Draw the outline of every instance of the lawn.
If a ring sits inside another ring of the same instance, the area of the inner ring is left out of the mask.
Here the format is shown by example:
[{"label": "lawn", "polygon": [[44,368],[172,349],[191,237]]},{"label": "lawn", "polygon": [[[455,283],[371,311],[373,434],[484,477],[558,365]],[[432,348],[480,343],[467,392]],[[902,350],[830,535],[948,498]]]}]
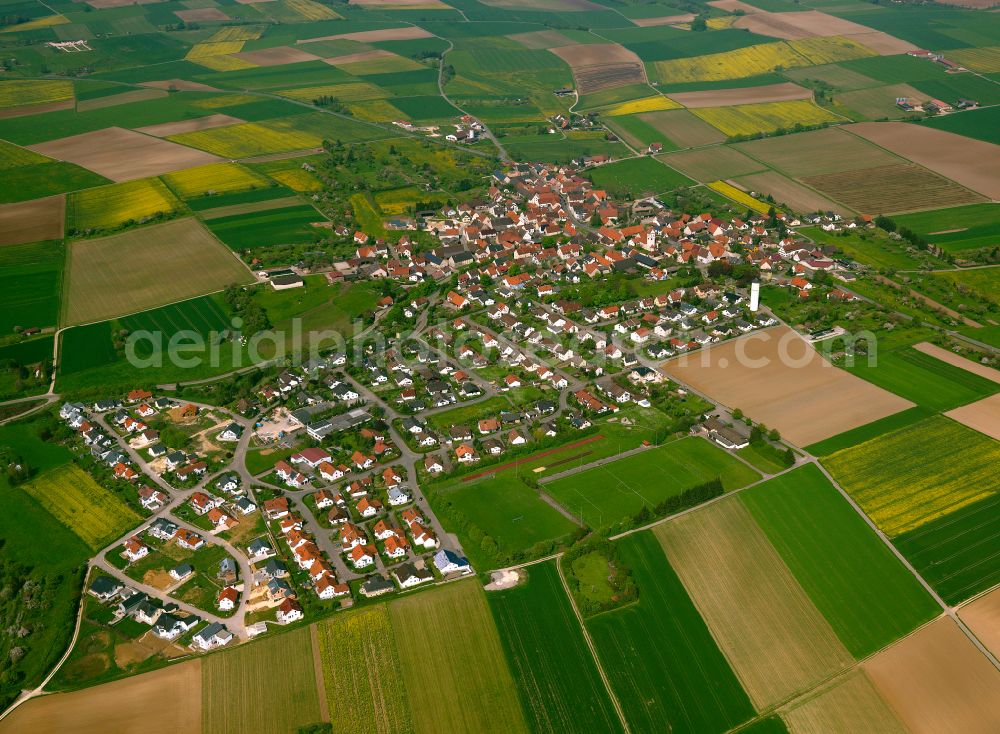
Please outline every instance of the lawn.
[{"label": "lawn", "polygon": [[639,601],[626,607],[592,617],[585,623],[632,731],[703,734],[726,731],[754,716],[754,708],[652,533],[642,532],[618,540],[620,557],[631,570],[633,579],[639,589]]},{"label": "lawn", "polygon": [[390,605],[391,622],[399,655],[403,680],[411,701],[420,702],[411,709],[416,734],[437,734],[442,731],[453,732],[501,731],[511,734],[528,731],[513,678],[507,665],[503,648],[481,586],[476,580],[449,583],[431,593],[424,593],[398,600]]},{"label": "lawn", "polygon": [[108,490],[96,483],[90,475],[72,464],[45,472],[24,485],[22,489],[36,500],[60,522],[71,530],[95,552],[140,522],[141,517]]},{"label": "lawn", "polygon": [[[514,470],[468,482],[457,482],[433,493],[434,504],[449,504],[448,511],[462,513],[471,524],[496,541],[502,552],[528,552],[535,544],[564,538],[576,529],[576,525],[540,498],[537,492],[520,480]],[[489,560],[478,558],[478,543],[466,542],[474,566],[485,569],[490,566]]]},{"label": "lawn", "polygon": [[379,605],[336,616],[319,624],[317,631],[329,711],[334,730],[362,734],[407,734],[413,731],[410,702],[403,681],[401,668],[387,605]]},{"label": "lawn", "polygon": [[310,630],[305,626],[286,634],[272,634],[251,644],[206,657],[202,664],[202,723],[204,730],[224,734],[242,734],[249,731],[261,731],[296,734],[300,727],[321,722],[321,715]]},{"label": "lawn", "polygon": [[621,726],[561,582],[554,561],[530,567],[527,582],[512,589],[488,593],[487,597],[520,697],[530,731],[557,734],[564,732],[620,732]]},{"label": "lawn", "polygon": [[591,169],[586,173],[596,187],[607,190],[613,195],[622,196],[626,195],[632,198],[662,193],[684,186],[694,185],[693,181],[680,173],[651,157],[639,157],[600,166]]},{"label": "lawn", "polygon": [[894,544],[947,603],[954,605],[1000,583],[1000,495],[994,494],[895,538]]},{"label": "lawn", "polygon": [[1000,491],[1000,477],[996,470],[1000,456],[1000,444],[980,433],[941,416],[935,416],[850,448],[839,451],[825,458],[824,463],[834,477],[889,536],[902,535]]},{"label": "lawn", "polygon": [[688,488],[720,477],[727,491],[744,486],[760,478],[757,473],[709,442],[699,438],[689,437],[647,451],[544,484],[542,488],[570,511],[594,527],[603,527],[635,514],[645,506],[651,508],[666,498],[678,494]]},{"label": "lawn", "polygon": [[843,498],[815,465],[806,465],[738,495],[806,592],[855,658],[861,659],[908,633],[941,611],[923,588]]},{"label": "lawn", "polygon": [[1000,385],[966,370],[951,365],[911,347],[904,347],[890,351],[878,353],[875,365],[869,365],[867,359],[860,358],[853,367],[846,367],[847,371],[930,410],[941,412],[979,400],[1000,390]]}]

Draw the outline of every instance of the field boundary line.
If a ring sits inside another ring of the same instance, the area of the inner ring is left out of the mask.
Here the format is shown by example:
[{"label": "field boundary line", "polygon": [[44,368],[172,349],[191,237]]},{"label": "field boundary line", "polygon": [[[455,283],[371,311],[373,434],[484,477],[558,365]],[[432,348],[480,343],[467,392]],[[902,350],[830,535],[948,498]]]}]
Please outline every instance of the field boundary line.
[{"label": "field boundary line", "polygon": [[560,554],[556,559],[556,569],[564,591],[567,596],[595,664],[597,670],[605,687],[617,714],[625,734],[632,734],[620,703],[614,691],[598,656],[593,642],[585,625],[584,620],[578,609],[564,576],[561,565],[562,555]]}]

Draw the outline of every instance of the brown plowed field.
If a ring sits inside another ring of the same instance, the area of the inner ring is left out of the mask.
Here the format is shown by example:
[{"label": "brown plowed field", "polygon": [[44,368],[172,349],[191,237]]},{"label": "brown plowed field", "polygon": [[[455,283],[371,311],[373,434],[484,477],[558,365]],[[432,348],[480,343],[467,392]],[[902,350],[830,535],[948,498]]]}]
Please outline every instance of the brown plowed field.
[{"label": "brown plowed field", "polygon": [[1000,383],[1000,370],[972,361],[950,351],[928,342],[923,342],[913,345],[915,349],[952,365],[968,371],[995,382]]},{"label": "brown plowed field", "polygon": [[832,732],[877,732],[881,734],[909,734],[906,729],[886,702],[882,699],[865,673],[856,669],[830,687],[800,703],[782,714],[795,734],[828,734]]},{"label": "brown plowed field", "polygon": [[820,356],[810,344],[787,327],[779,327],[725,342],[664,364],[663,369],[667,374],[732,408],[739,408],[755,421],[778,429],[784,438],[799,446],[805,446],[912,407],[912,403],[832,365]]},{"label": "brown plowed field", "polygon": [[199,734],[202,730],[201,710],[202,706],[201,660],[193,660],[148,673],[70,693],[58,693],[26,702],[0,723],[0,731],[4,734],[108,734],[112,732],[141,732],[145,734]]},{"label": "brown plowed field", "polygon": [[771,194],[777,202],[785,204],[793,210],[801,212],[833,211],[847,217],[853,213],[848,208],[774,171],[738,176],[735,181],[746,189],[765,194]]},{"label": "brown plowed field", "polygon": [[218,8],[210,7],[208,8],[202,8],[176,11],[173,13],[186,23],[211,22],[215,21],[220,22],[224,22],[232,19]]},{"label": "brown plowed field", "polygon": [[242,123],[246,121],[221,113],[198,118],[154,125],[135,129],[136,131],[157,137],[166,137],[174,135]]},{"label": "brown plowed field", "polygon": [[415,26],[347,33],[300,40],[295,41],[297,45],[326,40],[347,39],[365,43],[370,42],[419,39],[431,37],[430,32]]},{"label": "brown plowed field", "polygon": [[618,44],[577,44],[549,49],[563,60],[572,68],[578,91],[584,94],[607,88],[645,82],[645,75],[643,63],[635,53]]},{"label": "brown plowed field", "polygon": [[962,607],[959,612],[959,616],[981,642],[988,649],[995,655],[1000,655],[1000,589],[995,589]]},{"label": "brown plowed field", "polygon": [[254,51],[235,53],[236,57],[259,66],[265,67],[319,60],[318,56],[294,47],[284,46]]},{"label": "brown plowed field", "polygon": [[1000,730],[1000,673],[948,617],[942,617],[868,660],[861,666],[869,675],[881,695],[895,710],[905,725],[915,734],[994,734]]},{"label": "brown plowed field", "polygon": [[949,411],[945,415],[971,428],[1000,441],[1000,393],[981,400]]},{"label": "brown plowed field", "polygon": [[71,162],[96,172],[116,182],[125,181],[153,176],[219,161],[218,157],[204,152],[129,130],[116,127],[101,130],[46,142],[28,147],[50,157]]},{"label": "brown plowed field", "polygon": [[650,18],[636,18],[630,19],[634,24],[640,27],[650,27],[688,23],[695,19],[695,15],[690,13],[683,14]]},{"label": "brown plowed field", "polygon": [[886,122],[882,123],[860,123],[848,126],[846,130],[873,142],[896,154],[913,161],[991,199],[1000,199],[1000,146],[932,128],[901,122]]},{"label": "brown plowed field", "polygon": [[153,88],[144,88],[88,100],[78,101],[77,106],[77,112],[82,112],[109,107],[161,98],[167,96],[167,91]]},{"label": "brown plowed field", "polygon": [[670,98],[689,108],[719,107],[744,104],[812,99],[813,94],[811,90],[789,82],[755,87],[727,89],[693,92],[671,93]]},{"label": "brown plowed field", "polygon": [[908,163],[899,163],[880,167],[860,169],[803,178],[803,182],[860,213],[876,215],[913,211],[986,201],[984,197],[954,182],[916,165]]},{"label": "brown plowed field", "polygon": [[657,130],[680,147],[695,147],[725,141],[725,135],[687,110],[668,110],[637,114],[639,118]]},{"label": "brown plowed field", "polygon": [[19,244],[63,238],[64,228],[65,196],[59,195],[42,199],[10,204],[0,205],[0,246],[5,245]]}]

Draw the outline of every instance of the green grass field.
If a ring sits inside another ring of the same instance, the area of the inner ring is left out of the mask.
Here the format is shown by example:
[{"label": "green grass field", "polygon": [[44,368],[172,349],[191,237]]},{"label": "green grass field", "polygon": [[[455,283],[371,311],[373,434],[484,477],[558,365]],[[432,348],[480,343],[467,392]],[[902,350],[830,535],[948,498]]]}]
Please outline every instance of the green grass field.
[{"label": "green grass field", "polygon": [[684,186],[694,185],[693,181],[682,174],[651,157],[640,157],[600,166],[591,169],[586,173],[595,186],[617,196],[638,197],[662,193]]},{"label": "green grass field", "polygon": [[[434,501],[448,504],[483,532],[494,538],[503,551],[526,551],[537,543],[555,540],[568,536],[576,527],[572,522],[542,500],[535,491],[522,482],[513,470],[490,477],[485,477],[472,482],[458,482],[434,493]],[[474,543],[467,543],[474,567],[490,567],[477,562],[477,549]]]},{"label": "green grass field", "polygon": [[798,231],[821,244],[835,246],[851,258],[863,264],[882,269],[919,269],[922,261],[907,253],[899,244],[891,242],[887,237],[879,235],[864,236],[850,232],[826,232],[818,227],[805,227]]},{"label": "green grass field", "polygon": [[961,368],[950,365],[932,356],[908,347],[879,353],[875,366],[869,366],[867,360],[861,359],[852,367],[848,367],[847,371],[911,401],[922,407],[935,411],[944,411],[979,400],[1000,390],[1000,385]]},{"label": "green grass field", "polygon": [[750,701],[667,559],[657,539],[650,532],[641,532],[617,541],[621,558],[630,568],[639,592],[639,600],[630,606],[588,618],[586,625],[632,731],[689,733],[724,732],[755,715]]},{"label": "green grass field", "polygon": [[808,465],[739,494],[739,496],[804,589],[848,649],[858,660],[887,645],[936,615],[940,610],[927,593],[835,489],[815,465]]},{"label": "green grass field", "polygon": [[520,697],[530,730],[534,732],[557,734],[564,732],[620,732],[621,726],[560,580],[554,561],[530,567],[527,582],[512,589],[486,593]]},{"label": "green grass field", "polygon": [[852,496],[879,527],[890,536],[900,535],[947,516],[963,507],[995,494],[1000,488],[1000,475],[995,470],[1000,457],[1000,443],[974,430],[941,416],[935,416],[850,448],[834,453],[822,461],[841,486]]},{"label": "green grass field", "polygon": [[59,314],[61,281],[65,254],[65,247],[59,242],[43,242],[32,244],[3,246],[3,259],[0,263],[0,333],[9,335],[15,326],[43,328],[57,324]]},{"label": "green grass field", "polygon": [[594,527],[602,527],[635,514],[644,506],[652,507],[664,499],[695,485],[720,477],[726,490],[738,488],[759,479],[760,475],[709,442],[698,438],[690,437],[545,484],[541,487],[572,513]]},{"label": "green grass field", "polygon": [[326,219],[311,206],[303,204],[284,208],[211,219],[206,223],[208,227],[217,237],[234,250],[242,250],[265,245],[284,244],[293,244],[312,241],[323,231],[309,225],[314,222],[322,222]]},{"label": "green grass field", "polygon": [[505,654],[483,591],[478,582],[472,580],[448,584],[432,593],[423,593],[393,602],[389,609],[404,682],[411,701],[420,702],[411,708],[415,734],[437,734],[442,731],[469,732],[496,730],[514,734],[528,731],[515,684],[506,662]]},{"label": "green grass field", "polygon": [[897,547],[948,604],[956,604],[1000,583],[1000,495],[995,494],[895,538],[894,543]]},{"label": "green grass field", "polygon": [[989,107],[982,109],[964,111],[958,114],[951,114],[930,119],[923,123],[931,127],[1000,145],[1000,108],[994,107]]},{"label": "green grass field", "polygon": [[930,243],[938,246],[948,252],[959,253],[964,250],[993,246],[1000,244],[1000,206],[992,203],[970,205],[904,215],[894,217],[897,225],[907,227],[922,236]]},{"label": "green grass field", "polygon": [[202,664],[202,723],[204,730],[226,734],[242,734],[248,731],[262,731],[296,734],[300,727],[321,722],[318,690],[314,669],[312,644],[309,628],[304,627],[285,634],[272,634],[252,644],[207,657]]}]

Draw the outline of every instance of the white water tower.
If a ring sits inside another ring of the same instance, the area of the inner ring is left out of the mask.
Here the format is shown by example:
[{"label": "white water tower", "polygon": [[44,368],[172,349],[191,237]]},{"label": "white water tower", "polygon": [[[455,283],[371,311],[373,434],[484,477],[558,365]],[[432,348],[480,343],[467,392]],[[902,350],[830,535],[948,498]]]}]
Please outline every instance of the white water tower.
[{"label": "white water tower", "polygon": [[750,311],[756,313],[759,307],[760,283],[756,281],[751,284],[750,305]]}]

